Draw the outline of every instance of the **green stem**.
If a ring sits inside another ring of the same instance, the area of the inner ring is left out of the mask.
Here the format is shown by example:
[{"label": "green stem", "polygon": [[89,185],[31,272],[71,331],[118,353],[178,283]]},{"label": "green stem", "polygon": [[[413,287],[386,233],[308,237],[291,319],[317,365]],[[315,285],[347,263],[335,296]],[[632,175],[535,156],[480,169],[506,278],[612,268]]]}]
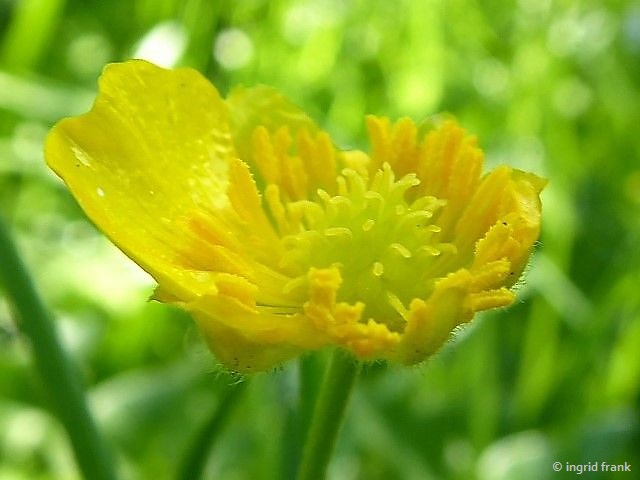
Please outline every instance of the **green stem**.
[{"label": "green stem", "polygon": [[320,394],[318,398],[304,448],[302,460],[298,474],[297,480],[320,480],[325,478],[326,472],[345,411],[348,399],[356,378],[359,368],[358,362],[349,355],[339,350],[336,350],[327,369]]},{"label": "green stem", "polygon": [[196,434],[188,448],[186,455],[180,465],[177,478],[184,480],[197,480],[203,478],[204,469],[206,465],[206,461],[214,444],[219,437],[226,421],[229,417],[232,410],[238,403],[238,399],[246,387],[247,381],[229,387],[225,392],[214,409],[211,416]]},{"label": "green stem", "polygon": [[300,360],[300,376],[299,414],[298,418],[300,439],[305,440],[309,428],[320,389],[323,376],[323,372],[327,362],[325,357],[321,356],[320,352],[316,352],[303,356]]},{"label": "green stem", "polygon": [[319,352],[313,352],[302,356],[298,361],[298,390],[297,395],[288,402],[283,402],[283,408],[285,412],[281,458],[281,475],[277,478],[290,479],[294,478],[298,470],[302,454],[303,442],[307,435],[317,397],[320,390],[325,364],[325,356]]},{"label": "green stem", "polygon": [[77,371],[61,345],[51,317],[37,293],[33,284],[1,217],[0,220],[0,285],[4,290],[10,304],[17,315],[17,326],[30,341],[35,365],[43,382],[55,413],[66,429],[80,469],[85,479],[98,480],[112,480],[116,478],[111,458],[90,414]]}]

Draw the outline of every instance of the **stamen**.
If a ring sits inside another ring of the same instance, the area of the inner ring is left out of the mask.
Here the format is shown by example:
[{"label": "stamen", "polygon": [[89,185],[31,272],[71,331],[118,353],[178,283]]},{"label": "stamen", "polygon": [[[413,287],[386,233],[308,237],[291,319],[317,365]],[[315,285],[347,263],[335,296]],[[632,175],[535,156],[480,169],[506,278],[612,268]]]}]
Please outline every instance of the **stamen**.
[{"label": "stamen", "polygon": [[349,228],[341,227],[333,227],[325,230],[324,235],[328,237],[342,237],[348,239],[353,238],[353,234]]},{"label": "stamen", "polygon": [[[303,230],[283,238],[287,268],[297,268],[296,280],[285,285],[285,294],[305,286],[304,273],[314,268],[324,269],[331,265],[344,275],[345,283],[336,294],[341,302],[352,304],[362,302],[364,310],[361,322],[368,318],[381,319],[393,331],[400,331],[407,313],[403,301],[427,296],[431,285],[427,282],[416,282],[415,271],[424,272],[432,266],[435,257],[442,253],[436,236],[441,231],[440,226],[432,224],[434,214],[445,202],[434,197],[425,197],[407,202],[405,192],[420,183],[415,175],[409,174],[396,181],[393,170],[385,163],[369,182],[353,169],[345,168],[337,180],[338,191],[333,195],[322,189],[317,190],[317,202],[296,202],[304,220],[298,224]],[[401,298],[390,292],[401,292]]]},{"label": "stamen", "polygon": [[405,258],[411,258],[412,254],[410,250],[408,249],[403,245],[399,243],[392,243],[389,247],[392,251],[396,252]]},{"label": "stamen", "polygon": [[396,295],[389,291],[387,291],[386,294],[389,305],[406,321],[408,317],[408,313],[409,313],[407,309],[402,302]]}]

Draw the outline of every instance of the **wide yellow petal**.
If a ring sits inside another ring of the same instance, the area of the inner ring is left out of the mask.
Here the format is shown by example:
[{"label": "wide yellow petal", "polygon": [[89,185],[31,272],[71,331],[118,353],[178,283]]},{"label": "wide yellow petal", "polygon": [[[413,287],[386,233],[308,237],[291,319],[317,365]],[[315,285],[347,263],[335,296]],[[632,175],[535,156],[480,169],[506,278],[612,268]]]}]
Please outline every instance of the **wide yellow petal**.
[{"label": "wide yellow petal", "polygon": [[45,152],[47,163],[65,182],[93,222],[110,237],[112,241],[174,294],[187,296],[210,289],[207,273],[199,271],[206,259],[199,258],[198,252],[185,247],[194,236],[187,217],[191,212],[224,207],[227,202],[228,164],[234,153],[230,135],[227,108],[214,87],[196,71],[191,69],[165,70],[144,61],[131,61],[107,66],[99,82],[100,92],[91,111],[81,116],[62,120],[51,131],[46,141]]}]

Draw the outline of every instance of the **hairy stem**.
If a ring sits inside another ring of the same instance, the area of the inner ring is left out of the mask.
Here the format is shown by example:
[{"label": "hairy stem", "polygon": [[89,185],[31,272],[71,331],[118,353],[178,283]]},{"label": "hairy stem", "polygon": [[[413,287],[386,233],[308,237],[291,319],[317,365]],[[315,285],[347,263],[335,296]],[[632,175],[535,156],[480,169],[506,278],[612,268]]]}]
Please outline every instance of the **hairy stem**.
[{"label": "hairy stem", "polygon": [[359,364],[354,358],[340,350],[336,350],[326,371],[324,380],[315,407],[309,430],[304,447],[302,461],[298,473],[297,480],[319,480],[324,479],[346,408],[347,403],[359,370]]}]

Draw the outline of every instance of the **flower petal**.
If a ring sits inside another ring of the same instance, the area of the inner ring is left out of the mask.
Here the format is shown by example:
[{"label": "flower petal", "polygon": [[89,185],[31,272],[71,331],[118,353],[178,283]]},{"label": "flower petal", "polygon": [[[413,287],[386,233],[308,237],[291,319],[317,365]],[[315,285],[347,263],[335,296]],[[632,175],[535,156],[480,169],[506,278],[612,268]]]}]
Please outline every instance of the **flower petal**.
[{"label": "flower petal", "polygon": [[198,271],[198,252],[184,250],[187,240],[194,235],[184,217],[194,210],[221,208],[227,204],[228,163],[235,154],[231,143],[227,108],[214,87],[196,71],[191,69],[165,70],[144,61],[136,60],[107,66],[99,82],[100,92],[91,111],[81,116],[62,120],[51,131],[46,141],[45,152],[47,163],[66,183],[89,217],[127,254],[175,294],[188,296],[209,289],[207,275]]},{"label": "flower petal", "polygon": [[453,329],[458,325],[470,320],[473,315],[473,311],[468,301],[469,291],[472,281],[472,276],[469,271],[462,269],[438,281],[432,295],[426,300],[414,299],[409,308],[407,324],[400,343],[395,352],[391,353],[390,358],[405,364],[412,364],[420,362],[440,349],[450,336]]},{"label": "flower petal", "polygon": [[267,370],[301,353],[304,349],[284,344],[277,344],[271,345],[260,342],[254,342],[246,338],[242,331],[230,328],[226,325],[215,322],[211,322],[209,316],[195,312],[193,316],[216,359],[227,368],[235,372],[248,374]]}]

